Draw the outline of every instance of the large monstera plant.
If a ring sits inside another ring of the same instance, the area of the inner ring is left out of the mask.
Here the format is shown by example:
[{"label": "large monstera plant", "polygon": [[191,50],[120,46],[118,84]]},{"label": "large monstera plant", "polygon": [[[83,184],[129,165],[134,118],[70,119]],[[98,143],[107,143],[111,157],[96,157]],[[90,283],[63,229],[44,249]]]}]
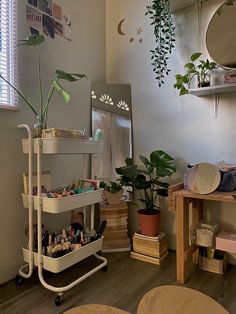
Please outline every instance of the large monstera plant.
[{"label": "large monstera plant", "polygon": [[156,45],[154,49],[150,50],[151,54],[151,64],[153,67],[154,74],[160,88],[164,82],[164,77],[168,75],[171,70],[168,67],[168,60],[174,48],[175,38],[175,29],[170,11],[170,5],[169,0],[152,0],[151,5],[147,6],[147,10],[146,15],[149,15],[151,20],[151,24],[154,28],[154,33]]},{"label": "large monstera plant", "polygon": [[29,107],[33,112],[41,124],[42,128],[47,128],[47,121],[49,105],[53,96],[54,92],[58,92],[62,96],[67,105],[70,101],[70,96],[65,90],[61,84],[61,81],[64,80],[70,82],[74,82],[86,77],[86,74],[75,74],[67,73],[62,70],[57,69],[55,72],[55,79],[53,79],[50,85],[48,90],[47,95],[44,100],[42,86],[41,68],[40,57],[38,47],[43,43],[45,39],[43,35],[32,35],[24,39],[18,41],[18,46],[31,47],[35,52],[37,59],[38,86],[39,92],[39,107],[35,106],[35,100],[32,102],[24,95],[21,89],[17,87],[12,85],[10,81],[2,75],[0,73],[0,78],[8,84],[12,88],[13,88]]},{"label": "large monstera plant", "polygon": [[170,177],[176,170],[173,158],[162,150],[156,150],[151,153],[149,158],[141,155],[139,156],[142,166],[135,165],[132,159],[127,157],[125,161],[126,165],[122,167],[116,168],[117,175],[120,175],[120,180],[123,186],[129,186],[135,188],[138,194],[138,199],[141,206],[138,206],[142,209],[149,215],[155,214],[159,209],[158,202],[158,198],[160,195],[167,196],[168,183],[163,181],[162,178]]}]

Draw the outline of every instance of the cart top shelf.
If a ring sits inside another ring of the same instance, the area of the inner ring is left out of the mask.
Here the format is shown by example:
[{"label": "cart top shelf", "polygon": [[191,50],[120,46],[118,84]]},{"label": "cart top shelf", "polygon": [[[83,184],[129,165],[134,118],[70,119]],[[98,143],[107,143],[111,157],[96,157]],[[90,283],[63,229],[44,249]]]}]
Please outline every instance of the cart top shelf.
[{"label": "cart top shelf", "polygon": [[[58,138],[56,139],[33,139],[33,144],[34,148],[32,152],[37,153],[37,142],[42,142],[42,153],[45,154],[102,154],[103,152],[103,142],[99,141],[88,140],[68,139],[62,139]],[[22,139],[22,143],[23,153],[29,154],[29,140],[27,139]]]}]

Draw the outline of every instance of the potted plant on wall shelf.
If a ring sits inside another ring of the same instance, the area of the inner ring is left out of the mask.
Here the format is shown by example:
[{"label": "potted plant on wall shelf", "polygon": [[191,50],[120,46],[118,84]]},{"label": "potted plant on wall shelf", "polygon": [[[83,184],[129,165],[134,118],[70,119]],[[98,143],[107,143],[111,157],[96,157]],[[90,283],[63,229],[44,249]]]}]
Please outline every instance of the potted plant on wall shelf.
[{"label": "potted plant on wall shelf", "polygon": [[161,150],[155,150],[150,155],[149,159],[141,155],[139,157],[144,167],[144,168],[134,164],[132,159],[127,157],[125,161],[126,165],[122,167],[116,168],[116,172],[121,176],[120,181],[123,186],[131,186],[138,192],[138,200],[141,204],[140,208],[138,212],[141,233],[148,236],[156,236],[160,231],[160,210],[158,202],[159,196],[167,196],[167,191],[169,184],[160,180],[160,178],[169,177],[176,171],[173,158],[165,152]]},{"label": "potted plant on wall shelf", "polygon": [[[197,77],[197,81],[198,87],[205,87],[210,85],[210,78],[209,76],[210,72],[216,68],[216,63],[214,62],[210,62],[207,58],[206,61],[202,60],[198,60],[202,53],[198,52],[197,52],[191,55],[191,62],[186,63],[185,66],[186,72],[184,75],[178,74],[176,74],[175,79],[176,77],[176,82],[173,87],[179,90],[179,96],[187,94],[190,87],[190,85],[194,77]],[[196,64],[197,59],[198,63]]]},{"label": "potted plant on wall shelf", "polygon": [[65,80],[69,82],[74,82],[86,77],[86,74],[75,74],[67,73],[59,69],[55,71],[56,77],[51,83],[49,87],[47,95],[45,99],[43,99],[42,81],[41,74],[41,68],[40,57],[39,52],[37,47],[43,43],[45,39],[43,35],[32,35],[27,38],[18,41],[18,46],[32,47],[35,52],[37,59],[38,84],[39,94],[39,109],[36,109],[35,107],[23,93],[20,89],[12,85],[10,81],[5,78],[1,73],[0,78],[8,84],[20,96],[33,112],[35,116],[37,121],[36,126],[37,135],[40,136],[42,129],[47,128],[48,110],[51,100],[55,91],[59,93],[67,104],[70,102],[70,96],[65,90],[62,85],[60,81]]},{"label": "potted plant on wall shelf", "polygon": [[104,196],[107,201],[108,204],[113,205],[118,204],[121,202],[121,198],[124,192],[122,184],[118,181],[110,181],[107,183],[106,184],[103,180],[100,184],[100,188],[103,188],[104,190]]}]

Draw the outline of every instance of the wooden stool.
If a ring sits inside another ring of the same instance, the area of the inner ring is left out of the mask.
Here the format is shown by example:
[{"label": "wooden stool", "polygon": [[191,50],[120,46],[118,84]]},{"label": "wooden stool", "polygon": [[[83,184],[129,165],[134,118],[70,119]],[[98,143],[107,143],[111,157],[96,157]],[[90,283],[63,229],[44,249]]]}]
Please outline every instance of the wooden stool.
[{"label": "wooden stool", "polygon": [[153,289],[148,292],[144,296],[141,300],[138,306],[137,314],[176,314],[203,314],[207,313],[222,314],[229,314],[229,312],[225,310],[223,306],[222,306],[210,297],[196,290],[184,287],[178,286],[173,286],[170,285],[166,286],[161,286]]},{"label": "wooden stool", "polygon": [[131,313],[121,310],[117,308],[106,305],[96,304],[86,304],[88,305],[84,305],[77,307],[73,308],[63,313],[66,314],[131,314]]}]

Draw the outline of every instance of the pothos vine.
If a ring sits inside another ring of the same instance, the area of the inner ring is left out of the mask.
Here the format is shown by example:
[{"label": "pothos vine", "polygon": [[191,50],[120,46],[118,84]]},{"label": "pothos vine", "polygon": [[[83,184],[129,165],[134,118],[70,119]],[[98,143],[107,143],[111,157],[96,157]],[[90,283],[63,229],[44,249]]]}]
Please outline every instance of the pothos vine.
[{"label": "pothos vine", "polygon": [[164,82],[164,77],[168,75],[171,70],[168,67],[168,62],[170,55],[174,49],[175,37],[175,29],[170,11],[170,5],[169,0],[152,0],[151,5],[146,7],[148,11],[144,14],[150,16],[151,22],[150,24],[153,25],[156,44],[156,47],[152,50],[150,50],[151,54],[151,64],[156,77],[155,77],[158,82],[160,88]]}]

